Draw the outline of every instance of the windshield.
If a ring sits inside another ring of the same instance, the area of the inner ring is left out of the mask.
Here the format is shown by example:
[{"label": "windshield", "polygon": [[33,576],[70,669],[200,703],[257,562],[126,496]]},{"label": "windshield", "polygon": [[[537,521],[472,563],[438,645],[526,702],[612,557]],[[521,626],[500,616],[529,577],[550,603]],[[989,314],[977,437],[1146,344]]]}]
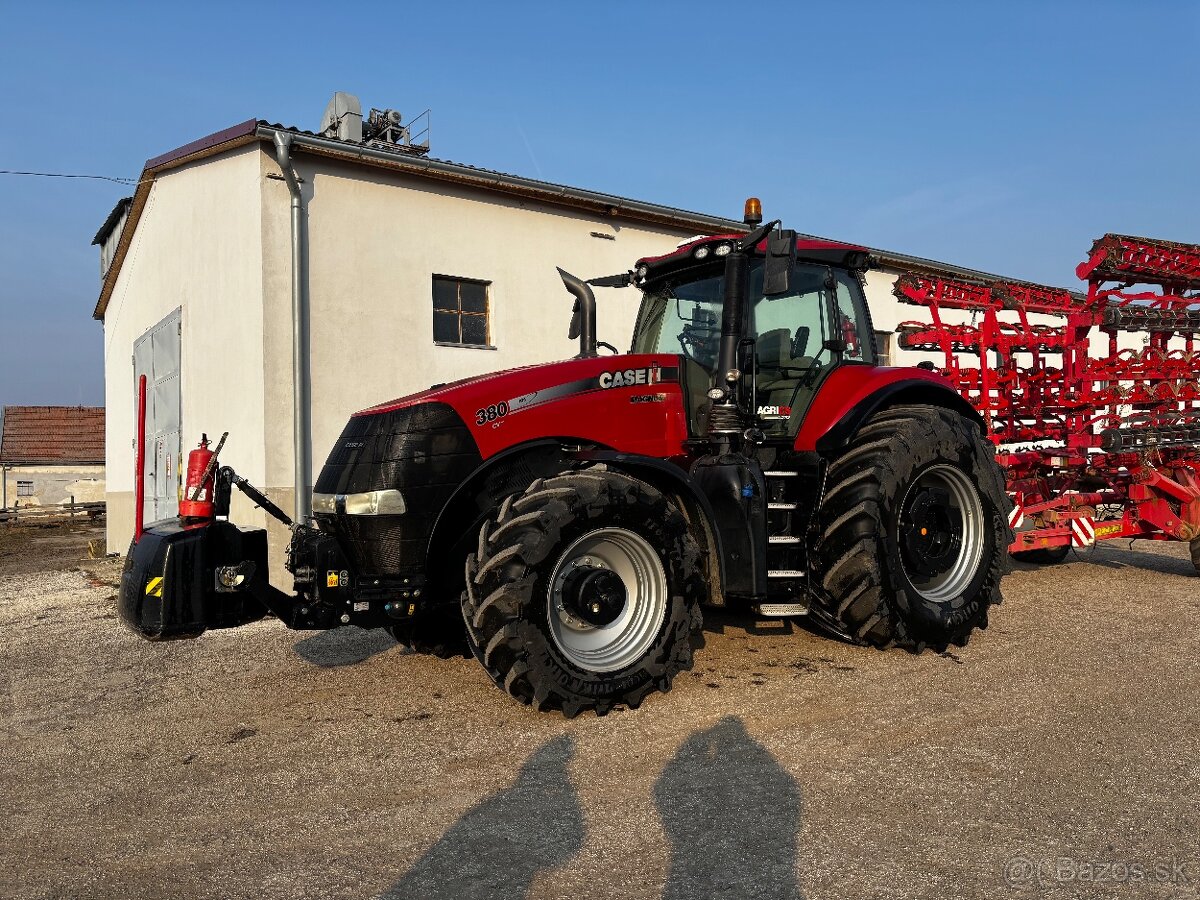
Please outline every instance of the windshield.
[{"label": "windshield", "polygon": [[[753,260],[750,274],[746,337],[759,340],[757,350],[763,364],[779,364],[829,355],[824,343],[828,338],[845,341],[845,361],[873,362],[872,341],[859,340],[861,288],[848,272],[818,264],[799,263],[793,272],[790,289],[786,295],[767,297],[762,296],[763,260]],[[677,280],[668,279],[645,291],[633,338],[632,353],[670,352],[682,353],[712,373],[717,361],[723,303],[723,264],[713,264],[705,270],[682,273]],[[835,282],[833,292],[826,285],[831,273]],[[837,327],[830,327],[830,312],[837,317]]]},{"label": "windshield", "polygon": [[[822,376],[837,362],[873,363],[874,351],[860,284],[849,272],[814,263],[797,263],[787,294],[768,297],[762,295],[763,260],[751,261],[745,337],[754,341],[754,369],[752,373],[747,350],[740,366],[753,376],[755,413],[769,431],[794,431]],[[698,406],[717,365],[723,304],[723,263],[713,263],[658,282],[645,291],[631,349],[636,353],[670,352],[684,355],[690,369],[698,367],[694,398]],[[699,425],[702,419],[698,408],[693,419]]]}]

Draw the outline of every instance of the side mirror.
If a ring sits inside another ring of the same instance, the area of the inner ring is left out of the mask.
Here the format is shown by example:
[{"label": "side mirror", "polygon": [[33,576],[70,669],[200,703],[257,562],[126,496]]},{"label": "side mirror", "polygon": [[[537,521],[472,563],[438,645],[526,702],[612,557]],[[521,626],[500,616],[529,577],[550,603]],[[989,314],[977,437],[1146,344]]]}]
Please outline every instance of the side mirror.
[{"label": "side mirror", "polygon": [[776,229],[767,237],[767,243],[763,285],[763,296],[777,296],[789,293],[790,278],[796,259],[796,231],[788,229]]}]

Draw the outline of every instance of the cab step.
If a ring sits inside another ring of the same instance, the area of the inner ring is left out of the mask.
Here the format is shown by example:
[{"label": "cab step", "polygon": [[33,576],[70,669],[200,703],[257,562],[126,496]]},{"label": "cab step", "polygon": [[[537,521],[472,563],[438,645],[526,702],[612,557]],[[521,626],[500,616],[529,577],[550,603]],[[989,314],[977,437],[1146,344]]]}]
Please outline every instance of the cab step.
[{"label": "cab step", "polygon": [[802,616],[807,615],[809,611],[807,605],[802,603],[765,603],[758,606],[758,614],[765,617],[781,617]]},{"label": "cab step", "polygon": [[802,539],[798,536],[788,535],[769,535],[768,540],[769,544],[789,544],[791,545],[800,544]]},{"label": "cab step", "polygon": [[768,502],[768,509],[773,510],[796,510],[800,504],[793,502],[774,501],[776,502]]},{"label": "cab step", "polygon": [[797,579],[806,577],[806,573],[799,570],[768,570],[768,578],[777,579]]},{"label": "cab step", "polygon": [[774,478],[797,477],[799,473],[797,471],[775,470],[768,470],[763,473],[766,478]]}]

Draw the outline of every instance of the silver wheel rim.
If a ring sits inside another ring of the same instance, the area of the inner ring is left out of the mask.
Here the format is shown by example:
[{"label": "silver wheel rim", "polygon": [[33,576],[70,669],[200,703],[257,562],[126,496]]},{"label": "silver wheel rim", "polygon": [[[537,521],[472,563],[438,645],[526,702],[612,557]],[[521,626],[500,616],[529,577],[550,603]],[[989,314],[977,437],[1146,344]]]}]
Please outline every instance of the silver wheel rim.
[{"label": "silver wheel rim", "polygon": [[951,465],[941,464],[926,469],[908,488],[901,503],[898,540],[905,542],[906,529],[915,527],[912,522],[906,522],[905,515],[914,497],[924,490],[942,491],[947,495],[950,514],[958,518],[961,524],[957,553],[946,570],[932,576],[917,571],[906,563],[903,546],[900,555],[901,565],[909,582],[920,596],[929,602],[944,603],[958,599],[975,579],[982,559],[985,541],[985,527],[982,503],[975,485],[963,471]]},{"label": "silver wheel rim", "polygon": [[[548,618],[551,634],[559,651],[575,666],[591,672],[609,672],[627,667],[641,659],[657,637],[665,617],[668,591],[665,569],[651,544],[636,533],[622,528],[604,528],[587,533],[572,543],[559,558],[551,575],[548,592]],[[569,573],[580,566],[609,569],[621,579],[626,595],[624,607],[613,621],[603,626],[590,625],[571,613],[564,601],[563,585]]]}]

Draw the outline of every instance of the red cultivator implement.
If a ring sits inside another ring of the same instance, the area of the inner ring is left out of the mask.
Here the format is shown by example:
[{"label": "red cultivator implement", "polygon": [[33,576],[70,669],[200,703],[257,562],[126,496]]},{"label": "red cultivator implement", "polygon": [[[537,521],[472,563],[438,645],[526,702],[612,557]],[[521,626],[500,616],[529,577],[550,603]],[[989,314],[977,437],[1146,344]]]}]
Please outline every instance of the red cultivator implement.
[{"label": "red cultivator implement", "polygon": [[1050,557],[1109,538],[1134,538],[1195,541],[1200,533],[1200,349],[1200,246],[1110,234],[1097,241],[1076,274],[1089,283],[1086,294],[1019,282],[968,282],[916,271],[898,278],[894,291],[899,300],[928,308],[931,322],[904,322],[899,328],[901,347],[941,355],[941,371],[983,417],[1014,504],[1012,523],[1018,533],[1010,551]]}]

